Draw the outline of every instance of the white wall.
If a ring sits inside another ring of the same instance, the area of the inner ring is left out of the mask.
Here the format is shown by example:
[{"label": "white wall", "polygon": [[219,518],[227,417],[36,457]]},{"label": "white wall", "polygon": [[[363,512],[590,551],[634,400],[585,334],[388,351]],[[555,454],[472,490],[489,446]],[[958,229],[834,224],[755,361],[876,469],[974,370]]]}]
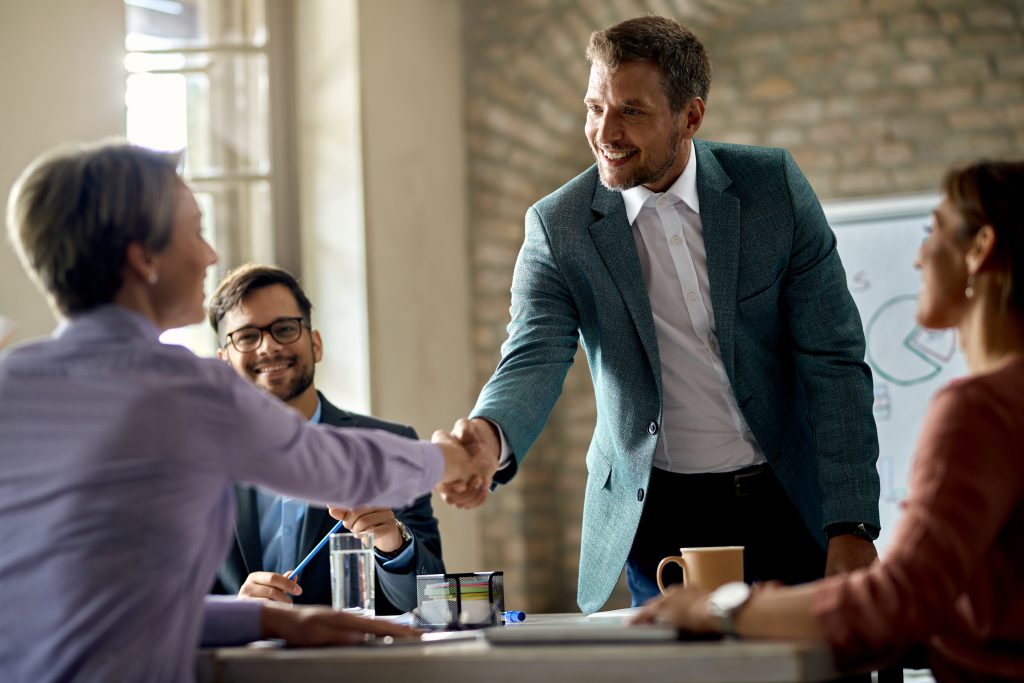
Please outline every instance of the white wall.
[{"label": "white wall", "polygon": [[[4,208],[12,184],[31,159],[55,145],[76,141],[87,141],[125,132],[124,86],[124,13],[122,0],[40,0],[24,2],[4,1],[0,6],[0,89],[3,105],[0,109],[0,191]],[[0,245],[0,314],[17,322],[15,340],[49,334],[55,321],[44,299],[25,274],[7,238]]]},{"label": "white wall", "polygon": [[[372,404],[375,414],[410,421],[425,439],[437,428],[450,429],[455,419],[468,413],[475,398],[470,327],[468,225],[460,2],[456,0],[361,0],[359,7],[365,202]],[[435,508],[442,527],[446,565],[450,572],[497,569],[482,567],[478,512],[457,511],[435,498]]]},{"label": "white wall", "polygon": [[[301,281],[314,306],[314,323],[324,337],[324,358],[317,370],[317,385],[338,405],[357,412],[370,412],[370,379],[367,319],[366,254],[364,246],[363,169],[359,80],[358,4],[353,0],[299,0],[295,6],[294,27],[295,110],[300,227],[294,232],[301,243]],[[289,230],[291,226],[277,226],[279,230]]]},{"label": "white wall", "polygon": [[[460,21],[458,0],[300,0],[295,4],[296,98],[303,282],[317,308],[316,323],[324,336],[325,359],[318,371],[318,387],[346,408],[413,425],[424,439],[468,412],[475,398],[470,353],[468,256]],[[435,496],[434,506],[442,528],[445,561],[450,571],[480,570],[479,514],[451,509]]]}]

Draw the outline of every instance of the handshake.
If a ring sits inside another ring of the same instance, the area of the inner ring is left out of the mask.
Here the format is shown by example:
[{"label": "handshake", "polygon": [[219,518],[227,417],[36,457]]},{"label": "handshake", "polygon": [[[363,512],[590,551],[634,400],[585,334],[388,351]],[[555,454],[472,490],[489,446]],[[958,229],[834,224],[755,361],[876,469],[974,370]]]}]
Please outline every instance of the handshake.
[{"label": "handshake", "polygon": [[501,450],[501,444],[498,428],[487,420],[480,418],[466,419],[461,417],[455,424],[451,432],[436,430],[432,436],[432,442],[440,448],[445,460],[444,472],[441,481],[436,488],[445,502],[459,508],[470,509],[478,507],[485,501],[491,487],[493,476],[498,469]]}]

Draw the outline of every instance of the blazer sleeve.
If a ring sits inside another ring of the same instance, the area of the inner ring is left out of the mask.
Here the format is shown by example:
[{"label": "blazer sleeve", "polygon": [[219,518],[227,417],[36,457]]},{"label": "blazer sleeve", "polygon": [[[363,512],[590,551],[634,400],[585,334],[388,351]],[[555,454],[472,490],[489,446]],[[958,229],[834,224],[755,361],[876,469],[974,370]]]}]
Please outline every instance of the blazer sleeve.
[{"label": "blazer sleeve", "polygon": [[819,462],[819,483],[823,493],[822,516],[824,526],[837,522],[861,522],[879,526],[878,502],[880,489],[876,463],[878,455],[877,433],[872,412],[873,389],[870,369],[865,362],[865,340],[860,317],[846,283],[846,276],[837,251],[835,236],[810,185],[789,153],[784,152],[784,169],[794,220],[793,245],[781,301],[783,319],[787,321],[797,370],[809,407],[815,448]]},{"label": "blazer sleeve", "polygon": [[502,357],[493,375],[483,389],[470,417],[486,417],[500,426],[515,458],[514,463],[498,472],[494,479],[504,484],[514,476],[518,464],[542,430],[555,403],[560,395],[565,377],[573,362],[579,339],[579,315],[573,298],[556,261],[544,221],[536,207],[531,207],[526,216],[525,239],[516,261],[511,291],[510,323],[507,328],[508,337],[502,348]]},{"label": "blazer sleeve", "polygon": [[436,574],[446,572],[442,557],[441,542],[438,524],[431,505],[431,496],[428,494],[418,499],[411,505],[394,511],[397,519],[406,524],[413,536],[414,550],[412,560],[402,571],[390,571],[382,567],[383,562],[377,561],[377,570],[380,586],[388,601],[395,607],[403,612],[413,609],[417,604],[416,585],[416,577],[420,574]]}]

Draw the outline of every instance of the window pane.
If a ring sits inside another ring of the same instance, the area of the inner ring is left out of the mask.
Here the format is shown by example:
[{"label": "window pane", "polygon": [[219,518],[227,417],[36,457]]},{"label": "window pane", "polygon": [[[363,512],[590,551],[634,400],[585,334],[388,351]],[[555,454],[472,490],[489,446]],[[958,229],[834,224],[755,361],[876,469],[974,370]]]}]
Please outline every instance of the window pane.
[{"label": "window pane", "polygon": [[219,262],[210,272],[216,271],[217,280],[232,268],[248,261],[274,263],[272,224],[272,211],[270,183],[266,181],[244,182],[216,181],[196,181],[191,184],[203,214],[204,227],[219,255]]},{"label": "window pane", "polygon": [[267,60],[264,54],[200,54],[130,55],[126,62],[129,68],[142,68],[144,62],[178,65],[179,73],[132,73],[128,76],[126,97],[128,140],[158,149],[187,149],[184,172],[188,176],[213,176],[264,175],[270,172],[268,80]]},{"label": "window pane", "polygon": [[267,34],[264,0],[126,0],[126,49],[131,50],[157,50],[216,45],[265,46]]}]

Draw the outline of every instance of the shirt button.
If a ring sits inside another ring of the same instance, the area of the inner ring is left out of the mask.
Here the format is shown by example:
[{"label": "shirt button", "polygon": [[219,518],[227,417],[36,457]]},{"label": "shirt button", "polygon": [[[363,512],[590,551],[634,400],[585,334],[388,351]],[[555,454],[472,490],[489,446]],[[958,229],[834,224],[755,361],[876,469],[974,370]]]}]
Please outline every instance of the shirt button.
[{"label": "shirt button", "polygon": [[653,421],[649,423],[648,432],[652,435],[657,434],[658,430],[658,425],[656,421]]},{"label": "shirt button", "polygon": [[676,235],[671,238],[671,244],[677,246],[681,244],[682,242],[681,238],[677,235]]},{"label": "shirt button", "polygon": [[708,344],[709,348],[713,351],[717,351],[718,349],[718,344],[717,340],[713,337],[709,339]]},{"label": "shirt button", "polygon": [[293,527],[290,525],[284,525],[282,529],[283,534],[286,535],[292,535],[293,531]]},{"label": "shirt button", "polygon": [[644,490],[645,489],[642,488],[638,489],[637,498],[640,503],[644,500]]},{"label": "shirt button", "polygon": [[755,441],[755,436],[752,431],[748,430],[744,432],[743,437],[746,441],[751,442]]},{"label": "shirt button", "polygon": [[687,295],[687,297],[691,302],[696,300],[697,296],[697,294],[696,293],[691,291]]}]

